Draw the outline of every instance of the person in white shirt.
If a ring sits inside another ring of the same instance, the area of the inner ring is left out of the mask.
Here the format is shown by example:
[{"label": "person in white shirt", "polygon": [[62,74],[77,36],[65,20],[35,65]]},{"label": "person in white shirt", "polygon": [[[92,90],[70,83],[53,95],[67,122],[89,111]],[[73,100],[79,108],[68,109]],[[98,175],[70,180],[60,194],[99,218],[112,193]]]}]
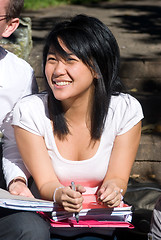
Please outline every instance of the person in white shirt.
[{"label": "person in white shirt", "polygon": [[[1,47],[0,48],[0,112],[0,130],[3,135],[3,168],[6,181],[7,187],[11,193],[19,194],[23,194],[28,196],[32,196],[29,190],[26,185],[29,174],[21,160],[19,162],[16,160],[20,159],[18,150],[15,141],[13,129],[11,125],[12,117],[12,111],[17,101],[18,101],[23,97],[30,94],[38,91],[37,85],[34,76],[33,70],[28,63],[21,59],[17,57],[17,56]],[[19,1],[19,3],[15,3],[18,1],[13,1],[6,0],[4,1],[0,0],[1,11],[0,14],[0,38],[4,37],[8,37],[15,31],[19,24],[19,18],[9,16],[10,12],[13,14],[19,14],[22,6],[23,6],[23,1]],[[16,180],[11,184],[12,179]],[[15,7],[17,5],[17,13]],[[12,11],[7,10],[8,8]],[[12,2],[15,4],[13,6]]]},{"label": "person in white shirt", "polygon": [[[30,175],[26,169],[23,163],[16,145],[13,128],[11,125],[12,117],[12,112],[15,105],[20,99],[27,95],[29,95],[38,91],[37,83],[36,82],[33,71],[29,64],[15,55],[1,47],[0,48],[0,128],[1,136],[3,133],[3,153],[0,151],[0,158],[3,157],[3,170],[6,181],[6,187],[3,177],[2,169],[0,169],[0,187],[3,188],[7,187],[11,194],[22,195],[34,197],[27,186],[27,179]],[[11,240],[21,239],[26,240],[33,239],[37,240],[40,239],[44,240],[50,239],[48,231],[49,227],[44,220],[34,213],[20,212],[0,208],[0,239]],[[9,37],[17,28],[19,24],[19,15],[23,6],[23,0],[0,0],[0,39],[3,37]],[[29,224],[33,230],[32,233],[27,231],[22,231],[26,225]],[[22,236],[18,236],[20,232],[22,232]]]},{"label": "person in white shirt", "polygon": [[[70,19],[57,23],[47,38],[43,54],[43,66],[45,80],[47,87],[47,92],[26,97],[15,106],[13,116],[13,122],[16,139],[22,158],[34,179],[37,185],[39,191],[43,199],[52,200],[62,206],[68,212],[78,212],[82,209],[83,197],[84,194],[94,194],[100,203],[110,207],[117,207],[121,203],[122,197],[126,191],[129,177],[139,144],[141,132],[141,120],[143,116],[141,105],[135,98],[124,92],[123,86],[118,75],[119,69],[119,49],[115,38],[107,26],[96,18],[83,15],[78,15]],[[84,228],[66,231],[65,235],[72,234],[77,235],[80,229],[83,234]],[[71,181],[75,182],[76,187],[75,192],[71,187]],[[101,233],[106,234],[107,229],[103,229]],[[57,231],[52,228],[53,234]],[[112,239],[107,235],[106,239]],[[63,239],[62,235],[59,239]],[[99,236],[101,240],[103,236]]]},{"label": "person in white shirt", "polygon": [[[0,47],[0,54],[1,58],[0,63],[0,110],[1,108],[0,115],[0,129],[4,137],[3,138],[4,143],[3,146],[3,169],[7,185],[11,193],[20,194],[20,195],[25,194],[30,197],[31,195],[26,185],[29,174],[20,158],[18,150],[16,144],[14,136],[13,127],[11,126],[12,116],[12,112],[13,108],[18,101],[23,97],[32,93],[36,92],[37,88],[36,82],[33,77],[34,77],[32,67],[23,60],[19,58],[13,54]],[[11,184],[12,179],[17,180]]]}]

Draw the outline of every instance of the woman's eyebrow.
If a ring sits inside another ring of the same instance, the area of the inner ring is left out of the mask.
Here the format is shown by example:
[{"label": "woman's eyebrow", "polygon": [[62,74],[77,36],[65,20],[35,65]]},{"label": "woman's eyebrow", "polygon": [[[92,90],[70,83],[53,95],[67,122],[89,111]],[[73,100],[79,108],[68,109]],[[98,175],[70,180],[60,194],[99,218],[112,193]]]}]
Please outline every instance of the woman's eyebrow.
[{"label": "woman's eyebrow", "polygon": [[[72,56],[73,56],[76,55],[71,52],[65,51],[65,55],[69,57]],[[57,55],[57,53],[51,50],[50,49],[47,55]]]},{"label": "woman's eyebrow", "polygon": [[72,56],[75,55],[71,52],[66,52],[68,56]]},{"label": "woman's eyebrow", "polygon": [[55,52],[51,51],[50,52],[49,50],[48,55],[55,55]]}]

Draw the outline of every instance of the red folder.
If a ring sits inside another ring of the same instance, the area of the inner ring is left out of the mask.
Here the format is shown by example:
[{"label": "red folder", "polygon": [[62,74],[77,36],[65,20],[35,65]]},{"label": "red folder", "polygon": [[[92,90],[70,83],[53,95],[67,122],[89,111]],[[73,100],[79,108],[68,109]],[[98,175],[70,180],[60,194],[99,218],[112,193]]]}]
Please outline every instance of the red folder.
[{"label": "red folder", "polygon": [[[75,218],[71,217],[67,217],[64,219],[60,221],[58,217],[57,221],[52,219],[51,215],[46,214],[41,212],[41,214],[50,223],[52,227],[72,227],[76,228],[85,227],[91,228],[92,227],[98,227],[119,228],[134,228],[134,227],[130,222],[122,220],[119,219],[120,214],[124,215],[124,211],[125,211],[125,215],[129,213],[130,215],[131,211],[131,206],[128,205],[123,202],[121,202],[120,206],[114,208],[110,208],[106,206],[102,205],[98,202],[97,201],[97,196],[95,195],[83,195],[84,199],[82,213],[84,210],[86,215],[87,212],[87,218],[86,217],[80,217],[79,223],[76,222]],[[63,216],[68,216],[68,213],[65,211],[59,206],[55,209],[54,213]],[[115,220],[111,219],[110,220],[104,219],[103,220],[100,216],[102,216],[101,214],[109,216],[113,215],[111,214],[114,213],[116,217]],[[96,218],[92,218],[94,217],[89,215],[88,214],[91,210],[95,212],[96,214]],[[97,217],[97,212],[99,216],[99,218],[99,220]],[[81,216],[81,211],[80,214]]]},{"label": "red folder", "polygon": [[122,221],[106,221],[88,220],[80,220],[78,224],[76,221],[77,220],[69,219],[68,219],[60,221],[55,221],[49,217],[49,215],[45,213],[41,212],[39,212],[45,219],[46,220],[50,223],[52,227],[73,227],[77,228],[82,227],[89,227],[87,228],[96,227],[100,227],[117,228],[128,228],[133,229],[134,227],[131,223]]}]

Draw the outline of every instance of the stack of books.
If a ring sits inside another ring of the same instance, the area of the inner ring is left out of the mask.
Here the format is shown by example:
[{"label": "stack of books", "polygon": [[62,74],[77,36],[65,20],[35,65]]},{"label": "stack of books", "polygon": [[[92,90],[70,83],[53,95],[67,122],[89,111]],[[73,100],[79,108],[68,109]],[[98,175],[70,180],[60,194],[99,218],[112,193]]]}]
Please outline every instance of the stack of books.
[{"label": "stack of books", "polygon": [[130,206],[126,204],[122,201],[119,207],[110,208],[104,205],[101,205],[97,200],[97,196],[95,195],[83,195],[84,199],[83,206],[82,210],[79,213],[79,222],[78,224],[75,218],[75,214],[64,211],[64,210],[57,206],[56,205],[52,212],[50,220],[51,224],[55,227],[71,227],[69,226],[78,227],[124,227],[133,228],[133,225],[131,224],[132,216],[132,206]]},{"label": "stack of books", "polygon": [[53,227],[104,227],[115,228],[122,227],[133,228],[133,225],[131,224],[132,216],[132,207],[126,204],[122,200],[120,206],[112,208],[100,204],[97,200],[97,195],[83,195],[84,199],[83,206],[82,210],[79,213],[79,222],[77,222],[75,218],[75,214],[66,211],[57,204],[52,201],[48,201],[39,199],[31,198],[20,196],[12,195],[7,191],[0,189],[0,207],[8,208],[12,209],[28,211],[35,211],[40,213],[47,220],[48,220]]}]

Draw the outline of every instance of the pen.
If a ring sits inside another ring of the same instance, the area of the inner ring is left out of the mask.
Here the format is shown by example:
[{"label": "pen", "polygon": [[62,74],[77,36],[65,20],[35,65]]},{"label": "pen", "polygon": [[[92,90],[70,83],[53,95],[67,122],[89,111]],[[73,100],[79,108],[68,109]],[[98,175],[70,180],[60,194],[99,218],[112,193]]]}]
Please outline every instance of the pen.
[{"label": "pen", "polygon": [[[79,222],[79,213],[75,213],[75,218],[77,222],[78,224]],[[71,183],[71,186],[72,190],[76,191],[75,190],[75,184],[73,180]]]}]

